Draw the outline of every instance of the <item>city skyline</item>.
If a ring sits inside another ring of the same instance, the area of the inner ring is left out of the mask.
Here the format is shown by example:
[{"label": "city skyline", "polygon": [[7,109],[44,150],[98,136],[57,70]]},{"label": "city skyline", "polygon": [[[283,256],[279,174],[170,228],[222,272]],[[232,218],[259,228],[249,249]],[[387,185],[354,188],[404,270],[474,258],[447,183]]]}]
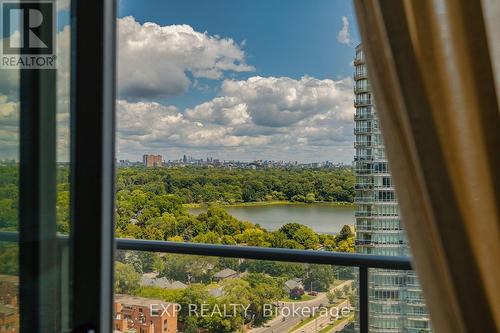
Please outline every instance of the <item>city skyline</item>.
[{"label": "city skyline", "polygon": [[[352,165],[352,161],[347,163],[341,162],[337,162],[333,160],[329,159],[320,159],[320,158],[313,160],[303,161],[295,159],[277,159],[271,158],[267,159],[263,158],[234,159],[225,158],[221,156],[208,155],[202,156],[194,156],[187,154],[182,154],[174,157],[170,156],[171,157],[167,156],[155,151],[151,152],[144,153],[139,156],[129,159],[119,158],[115,158],[116,161],[126,161],[134,163],[144,163],[144,156],[156,155],[162,157],[162,162],[166,162],[183,161],[185,156],[187,158],[187,162],[192,161],[199,161],[204,160],[228,162],[235,162],[250,163],[258,161],[280,162],[291,163],[299,163],[303,164],[314,163],[329,162],[334,164],[345,165]],[[5,159],[8,163],[11,160]]]}]

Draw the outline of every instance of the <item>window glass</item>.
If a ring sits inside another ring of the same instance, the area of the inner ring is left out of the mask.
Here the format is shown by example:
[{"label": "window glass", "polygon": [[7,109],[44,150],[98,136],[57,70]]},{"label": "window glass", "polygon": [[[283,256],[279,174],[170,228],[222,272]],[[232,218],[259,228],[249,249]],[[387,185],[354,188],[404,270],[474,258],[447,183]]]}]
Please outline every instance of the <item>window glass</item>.
[{"label": "window glass", "polygon": [[[0,42],[3,46],[2,51],[2,64],[0,68],[0,247],[0,332],[19,332],[21,328],[19,320],[19,305],[22,300],[19,293],[20,280],[19,247],[25,246],[16,242],[20,228],[19,214],[20,154],[20,125],[21,99],[20,82],[21,70],[19,66],[7,65],[5,58],[18,57],[26,47],[33,48],[33,38],[39,38],[30,36],[30,45],[20,44],[19,35],[29,31],[22,23],[21,14],[31,16],[34,9],[29,10],[14,1],[1,3],[2,22],[8,16],[12,23],[8,28],[4,25]],[[50,93],[55,92],[55,105],[45,115],[51,114],[45,119],[55,119],[53,124],[43,124],[54,131],[55,142],[46,141],[51,147],[45,146],[43,152],[54,151],[56,155],[56,170],[45,170],[54,175],[56,195],[53,210],[55,214],[44,224],[41,231],[52,243],[56,236],[52,230],[67,234],[69,230],[69,187],[68,183],[69,139],[69,90],[70,80],[69,61],[70,57],[69,50],[70,35],[69,26],[70,15],[69,10],[69,1],[57,1],[39,10],[47,25],[40,28],[53,31],[53,40],[49,37],[41,37],[46,47],[52,49],[57,60],[53,67],[25,70],[47,74],[44,78],[52,77],[43,83],[48,103],[52,103]],[[51,281],[41,297],[50,296],[50,303],[51,318],[44,318],[53,331],[67,331],[69,327],[69,272],[67,243],[61,242],[54,247],[50,260],[54,264],[49,272],[44,271],[34,278],[33,285],[43,285],[44,281]],[[13,53],[7,53],[7,46],[12,47]]]},{"label": "window glass", "polygon": [[355,308],[357,301],[356,270],[348,267],[317,265],[232,258],[224,258],[131,251],[118,251],[115,264],[114,328],[120,332],[143,329],[147,332],[175,332],[182,329],[187,332],[202,330],[213,332],[237,332],[244,328],[257,327],[259,332],[329,331],[335,328],[354,327]]},{"label": "window glass", "polygon": [[[116,237],[166,241],[348,252],[390,256],[409,255],[408,245],[399,218],[399,210],[389,171],[367,69],[351,2],[322,0],[311,3],[307,1],[224,1],[171,0],[167,1],[120,1],[117,22],[118,57],[117,78]],[[185,283],[219,284],[212,267],[216,266],[221,271],[243,273],[251,269],[239,262],[236,269],[215,263],[209,258],[192,259],[200,274],[183,271],[175,280]],[[126,260],[127,253],[124,258],[117,258],[116,271],[124,269],[122,264],[133,265],[126,269],[132,274],[162,274],[154,264],[178,265],[171,255],[159,256],[161,260],[146,259],[152,267],[148,272]],[[371,295],[390,301],[405,298],[405,287],[394,278],[395,288]],[[383,324],[402,331],[405,326],[398,322]],[[402,309],[384,304],[380,311],[397,311]],[[117,291],[122,297],[137,296],[136,292]],[[190,319],[186,317],[179,321],[184,325]],[[137,253],[133,258],[150,255]]]}]

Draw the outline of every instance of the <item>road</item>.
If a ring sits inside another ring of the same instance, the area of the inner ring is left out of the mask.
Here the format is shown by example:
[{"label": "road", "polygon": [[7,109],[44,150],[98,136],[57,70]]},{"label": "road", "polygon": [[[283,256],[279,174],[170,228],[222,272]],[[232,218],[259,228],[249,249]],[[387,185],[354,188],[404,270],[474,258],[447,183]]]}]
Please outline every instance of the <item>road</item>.
[{"label": "road", "polygon": [[[292,332],[295,333],[315,333],[319,331],[332,322],[331,317],[328,315],[320,315],[319,317],[303,326]],[[344,306],[345,307],[349,306],[349,302],[346,300],[335,306],[337,307],[339,312],[338,314],[339,316],[341,315],[340,311]]]},{"label": "road", "polygon": [[[313,308],[328,304],[326,293],[321,293],[312,300],[301,302],[281,302],[279,309],[279,315],[275,318],[264,325],[267,327],[258,327],[249,331],[249,333],[283,333],[289,331],[302,320],[309,317],[309,315],[301,316],[301,309],[304,307],[312,309]],[[340,289],[347,285],[351,285],[354,280],[348,280],[330,290],[333,291]],[[298,311],[300,315],[296,315],[282,316],[288,312],[293,312],[294,309],[296,314]],[[282,308],[287,308],[290,310],[285,310]]]}]

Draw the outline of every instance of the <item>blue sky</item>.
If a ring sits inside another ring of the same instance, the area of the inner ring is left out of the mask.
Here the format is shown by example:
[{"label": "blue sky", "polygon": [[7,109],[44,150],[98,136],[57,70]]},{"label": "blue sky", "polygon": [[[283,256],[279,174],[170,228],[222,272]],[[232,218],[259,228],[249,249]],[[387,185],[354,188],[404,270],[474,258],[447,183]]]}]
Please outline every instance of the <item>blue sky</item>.
[{"label": "blue sky", "polygon": [[[354,153],[353,144],[353,65],[354,47],[359,41],[351,0],[121,0],[117,21],[117,159],[140,160],[142,155],[148,153],[162,154],[166,160],[178,159],[185,154],[198,158],[211,157],[226,160],[244,160],[265,159],[307,162],[316,161],[352,162]],[[58,16],[58,160],[67,160],[69,141],[69,101],[70,37],[68,2],[63,1]],[[17,76],[11,71],[0,76],[0,123],[15,124],[18,118]],[[7,149],[0,150],[0,157],[15,158],[18,150],[17,126],[0,128],[0,140]]]},{"label": "blue sky", "polygon": [[118,47],[117,158],[137,160],[145,153],[161,153],[166,160],[176,159],[185,154],[200,158],[208,156],[223,159],[251,160],[256,159],[351,162],[353,157],[352,61],[354,54],[354,47],[359,41],[351,0],[255,0],[251,1],[235,0],[120,0],[118,18]]},{"label": "blue sky", "polygon": [[[119,0],[118,17],[132,16],[140,23],[153,22],[162,26],[176,24],[188,24],[197,31],[231,38],[239,43],[245,41],[244,49],[249,63],[255,67],[255,72],[231,73],[231,77],[243,79],[256,75],[264,76],[289,77],[296,79],[306,75],[321,79],[334,79],[352,75],[353,47],[359,40],[351,1],[341,0],[254,0],[250,1],[238,0],[150,0],[146,1],[130,0]],[[191,107],[217,94],[217,82],[210,80],[199,80],[213,89],[204,92],[192,89],[185,94],[171,98],[169,102],[182,107]],[[337,41],[337,33],[342,27],[342,16],[346,16],[350,22],[352,42],[348,44],[342,44]]]}]

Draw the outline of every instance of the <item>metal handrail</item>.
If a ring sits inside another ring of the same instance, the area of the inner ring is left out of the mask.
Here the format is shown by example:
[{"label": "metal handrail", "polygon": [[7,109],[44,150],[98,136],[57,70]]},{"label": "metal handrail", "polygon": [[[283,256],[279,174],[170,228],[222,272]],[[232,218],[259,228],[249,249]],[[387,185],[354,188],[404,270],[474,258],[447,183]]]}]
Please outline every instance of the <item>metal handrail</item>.
[{"label": "metal handrail", "polygon": [[[135,239],[121,238],[115,238],[116,246],[117,250],[127,250],[194,255],[224,257],[291,262],[336,265],[340,266],[374,268],[384,269],[407,270],[412,270],[412,265],[409,257],[401,256],[386,256],[336,252],[279,248],[209,244],[202,243],[180,242]],[[0,242],[18,242],[18,233],[4,231],[0,233]],[[70,238],[66,235],[57,235],[58,240],[64,242],[68,242]]]},{"label": "metal handrail", "polygon": [[[359,287],[359,313],[360,333],[368,333],[368,269],[372,268],[396,270],[412,270],[412,265],[409,257],[399,256],[387,256],[308,250],[300,250],[280,248],[271,248],[247,246],[222,245],[197,243],[148,240],[115,238],[116,248],[120,250],[127,250],[195,255],[238,258],[275,261],[333,265],[354,267],[358,267]],[[18,242],[18,232],[0,232],[0,242]],[[70,238],[66,235],[57,235],[56,239],[61,242],[69,244]]]},{"label": "metal handrail", "polygon": [[249,259],[292,262],[335,265],[342,266],[404,270],[411,270],[412,266],[409,258],[400,256],[383,256],[352,253],[345,253],[322,251],[259,247],[209,244],[184,242],[176,242],[130,239],[117,238],[116,242],[118,250],[134,250],[141,251],[184,254],[210,256],[227,257]]}]

